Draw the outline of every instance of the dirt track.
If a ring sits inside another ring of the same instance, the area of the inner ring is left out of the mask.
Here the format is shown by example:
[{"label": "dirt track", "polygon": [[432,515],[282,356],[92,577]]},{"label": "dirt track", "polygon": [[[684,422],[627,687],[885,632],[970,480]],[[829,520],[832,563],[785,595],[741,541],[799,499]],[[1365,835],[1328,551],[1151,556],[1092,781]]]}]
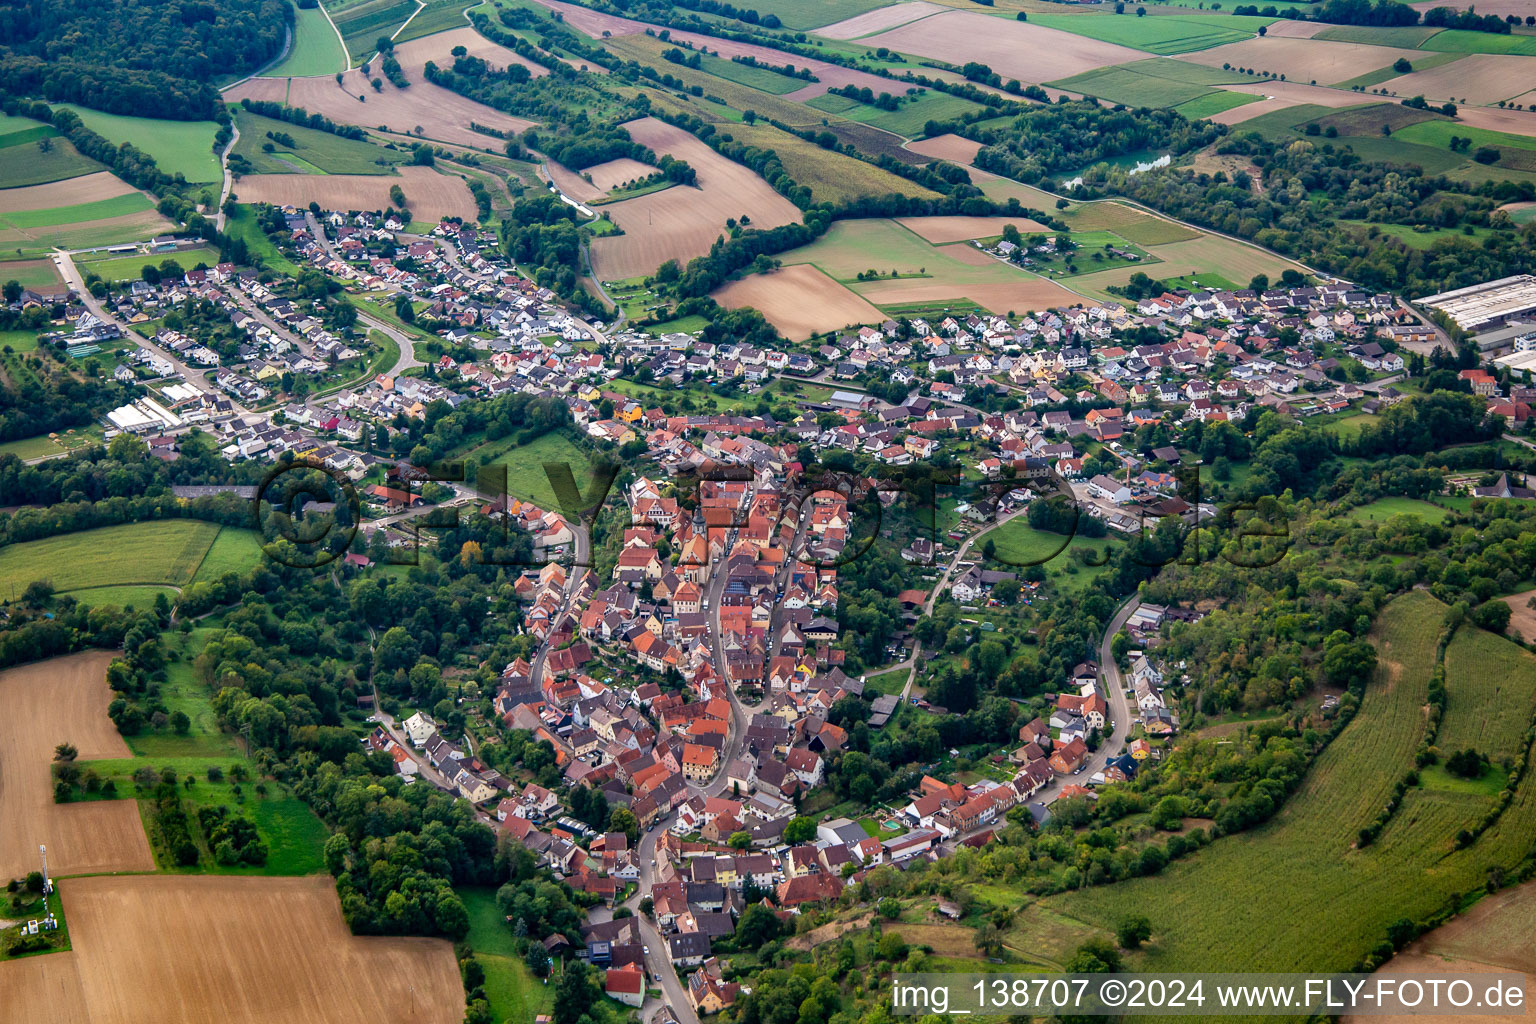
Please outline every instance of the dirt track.
[{"label": "dirt track", "polygon": [[106,713],[112,695],[105,681],[105,669],[115,655],[111,652],[93,651],[21,666],[0,673],[0,878],[16,877],[40,867],[38,844],[47,844],[49,871],[58,876],[78,873],[154,869],[154,863],[134,799],[63,804],[53,803],[51,769],[53,747],[62,742],[75,743],[81,760],[127,757],[130,752]]}]

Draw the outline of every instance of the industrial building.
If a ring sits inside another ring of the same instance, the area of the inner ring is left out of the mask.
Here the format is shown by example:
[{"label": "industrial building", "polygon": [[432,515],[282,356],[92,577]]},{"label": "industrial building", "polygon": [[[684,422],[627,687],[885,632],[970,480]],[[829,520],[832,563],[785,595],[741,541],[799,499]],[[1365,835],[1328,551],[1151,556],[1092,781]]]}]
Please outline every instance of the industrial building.
[{"label": "industrial building", "polygon": [[1536,311],[1536,276],[1526,274],[1514,276],[1418,299],[1415,304],[1444,312],[1465,331],[1476,332],[1504,325],[1510,320]]}]

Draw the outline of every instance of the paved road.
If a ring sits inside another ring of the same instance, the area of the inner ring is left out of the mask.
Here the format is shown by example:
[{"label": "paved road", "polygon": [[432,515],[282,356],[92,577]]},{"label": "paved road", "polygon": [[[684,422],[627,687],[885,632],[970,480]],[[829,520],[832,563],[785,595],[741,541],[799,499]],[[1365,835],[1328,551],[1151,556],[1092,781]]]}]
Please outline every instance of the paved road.
[{"label": "paved road", "polygon": [[[579,522],[571,525],[574,536],[572,563],[568,571],[563,600],[559,613],[551,618],[551,625],[558,623],[568,610],[574,612],[573,605],[590,561],[590,540],[587,527]],[[530,678],[535,688],[541,688],[545,666],[552,645],[547,638],[540,646],[531,666]]]},{"label": "paved road", "polygon": [[[220,155],[220,160],[223,177],[223,182],[215,219],[216,229],[221,232],[224,230],[226,217],[224,210],[224,205],[232,190],[233,178],[228,165],[229,156],[240,137],[238,126],[231,120],[232,137]],[[285,52],[287,45],[287,40],[291,39],[292,29],[285,29]]]}]

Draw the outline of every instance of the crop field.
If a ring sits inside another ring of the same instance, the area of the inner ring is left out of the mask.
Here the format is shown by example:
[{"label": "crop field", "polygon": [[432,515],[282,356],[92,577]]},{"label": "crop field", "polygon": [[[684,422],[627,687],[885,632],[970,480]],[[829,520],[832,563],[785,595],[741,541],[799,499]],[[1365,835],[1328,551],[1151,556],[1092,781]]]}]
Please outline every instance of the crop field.
[{"label": "crop field", "polygon": [[782,95],[800,90],[813,83],[778,72],[767,67],[750,65],[711,55],[701,58],[701,70],[720,78],[776,95]]},{"label": "crop field", "polygon": [[811,189],[813,199],[819,202],[841,203],[861,196],[895,193],[916,198],[936,198],[938,194],[913,182],[864,161],[826,149],[769,125],[760,123],[753,125],[733,125],[722,130],[725,134],[751,145],[772,149],[778,156],[787,173],[799,184]]},{"label": "crop field", "polygon": [[749,216],[754,227],[767,228],[799,221],[800,211],[749,169],[722,156],[690,134],[651,117],[625,124],[633,139],[657,152],[685,160],[697,171],[698,187],[674,188],[616,203],[604,208],[627,235],[595,239],[591,247],[595,274],[602,280],[619,280],[651,273],[666,259],[686,260],[707,253],[714,239],[724,232],[726,219]]},{"label": "crop field", "polygon": [[594,184],[588,181],[579,173],[552,160],[546,162],[546,169],[552,182],[567,196],[581,202],[591,202],[604,197],[608,190],[599,188]]},{"label": "crop field", "polygon": [[1057,87],[1135,106],[1171,106],[1194,103],[1204,98],[1221,96],[1217,86],[1247,82],[1249,78],[1236,72],[1167,58],[1152,58],[1118,66],[1097,69],[1052,83]]},{"label": "crop field", "polygon": [[944,60],[959,67],[969,61],[984,62],[1005,78],[1018,78],[1021,82],[1040,83],[1061,79],[1097,68],[1139,60],[1142,51],[1051,28],[1036,23],[1011,21],[967,10],[956,10],[934,15],[861,40],[861,44],[872,47],[884,46],[901,52]]},{"label": "crop field", "polygon": [[349,56],[354,60],[367,58],[375,52],[375,42],[382,36],[392,36],[418,8],[414,0],[367,0],[330,16],[340,31]]},{"label": "crop field", "polygon": [[1518,648],[1494,634],[1466,625],[1458,631],[1446,652],[1447,704],[1436,743],[1447,754],[1470,747],[1496,760],[1525,753],[1519,749],[1536,709],[1536,679],[1524,667]]},{"label": "crop field", "polygon": [[160,170],[171,175],[182,174],[188,182],[216,182],[222,180],[222,170],[212,144],[217,125],[211,121],[175,121],[110,114],[68,104],[61,104],[79,115],[87,127],[116,144],[129,142],[154,158]]},{"label": "crop field", "polygon": [[[1424,26],[1398,26],[1394,27],[1378,26],[1327,25],[1310,37],[1325,40],[1407,48],[1421,48],[1424,42],[1442,30],[1436,27]],[[1483,33],[1466,33],[1478,35]]]},{"label": "crop field", "polygon": [[330,75],[346,69],[347,61],[340,42],[323,11],[318,7],[297,10],[290,49],[283,61],[266,72],[271,77],[300,77]]},{"label": "crop field", "polygon": [[0,190],[63,180],[104,171],[103,165],[79,153],[68,140],[60,138],[54,140],[50,149],[44,153],[35,144],[7,147],[0,162]]},{"label": "crop field", "polygon": [[395,38],[397,45],[405,42],[469,25],[464,12],[481,6],[484,0],[424,0],[424,7]]},{"label": "crop field", "polygon": [[980,109],[980,105],[967,99],[933,91],[926,91],[917,98],[903,102],[896,111],[888,111],[838,95],[824,94],[807,100],[807,105],[821,111],[845,117],[910,138],[923,135],[923,127],[929,120],[948,121],[963,117]]},{"label": "crop field", "polygon": [[[1469,30],[1449,29],[1434,34],[1420,44],[1422,49],[1439,51],[1481,54],[1500,54],[1536,56],[1536,37],[1524,34],[1494,34]],[[1522,15],[1530,13],[1529,5],[1523,5]],[[1478,7],[1479,13],[1489,13],[1481,3]]]},{"label": "crop field", "polygon": [[[523,57],[512,50],[489,40],[461,21],[459,27],[396,45],[395,56],[407,76],[414,84],[424,81],[423,67],[428,60],[442,67],[451,67],[455,59],[451,52],[455,47],[464,46],[468,55],[481,58],[494,67],[503,68],[520,64],[528,69],[532,77],[541,77],[550,73],[547,68]],[[411,30],[416,29],[416,21],[412,21]],[[428,15],[425,10],[421,17]]]},{"label": "crop field", "polygon": [[16,260],[0,262],[0,282],[15,280],[24,287],[43,293],[62,293],[66,289],[51,259],[41,260]]},{"label": "crop field", "polygon": [[1163,55],[1179,54],[1246,40],[1255,36],[1259,27],[1271,24],[1275,19],[1263,17],[1222,15],[1173,15],[1139,19],[1131,15],[1096,14],[1092,15],[1067,14],[1063,15],[1031,15],[1030,22],[1108,42]]},{"label": "crop field", "polygon": [[234,187],[241,202],[305,205],[316,201],[325,209],[383,210],[392,205],[389,194],[392,185],[399,185],[404,192],[414,220],[434,223],[442,217],[457,216],[473,221],[476,215],[476,205],[465,182],[458,177],[440,173],[428,167],[405,166],[398,169],[399,176],[368,175],[262,174],[244,176]]},{"label": "crop field", "polygon": [[[1318,758],[1298,790],[1272,821],[1242,834],[1217,840],[1210,847],[1171,865],[1160,876],[1046,899],[1041,907],[1107,927],[1128,913],[1144,913],[1155,922],[1152,944],[1136,963],[1136,968],[1269,971],[1343,969],[1383,938],[1387,924],[1398,917],[1419,918],[1441,907],[1450,895],[1480,888],[1490,865],[1510,866],[1525,855],[1536,832],[1536,787],[1527,780],[1498,824],[1467,850],[1451,851],[1454,830],[1477,817],[1477,805],[1461,810],[1441,794],[1415,792],[1375,846],[1355,850],[1357,831],[1376,816],[1400,775],[1410,767],[1423,729],[1423,705],[1444,607],[1423,592],[1400,596],[1384,610],[1372,635],[1382,661],[1354,720]],[[1536,680],[1536,659],[1511,647],[1518,672]]]},{"label": "crop field", "polygon": [[40,1011],[30,1019],[50,1024],[87,1020],[100,1024],[201,1024],[214,1019],[231,1024],[274,1024],[291,1020],[346,1021],[412,1019],[431,1024],[454,1024],[462,1018],[463,989],[450,943],[440,939],[355,937],[345,928],[333,882],[327,877],[282,879],[153,875],[123,878],[101,877],[68,879],[59,885],[71,929],[72,952],[36,958],[49,966],[17,973],[25,986],[49,985],[47,993],[7,985],[8,994]]},{"label": "crop field", "polygon": [[1436,100],[1455,98],[1459,103],[1488,104],[1514,97],[1528,91],[1529,83],[1536,79],[1536,57],[1503,55],[1472,54],[1454,62],[1413,72],[1390,80],[1389,85],[1398,94],[1408,96],[1419,94]]},{"label": "crop field", "polygon": [[1175,110],[1188,119],[1204,119],[1249,103],[1258,102],[1260,97],[1220,89],[1175,106]]},{"label": "crop field", "polygon": [[767,274],[757,274],[729,283],[712,294],[715,299],[728,308],[747,306],[757,309],[791,341],[805,340],[813,334],[827,329],[882,322],[884,314],[870,303],[814,266],[806,263],[784,267]]},{"label": "crop field", "polygon": [[[1217,68],[1225,64],[1286,75],[1292,83],[1316,82],[1320,85],[1329,85],[1354,78],[1365,71],[1391,66],[1399,58],[1411,60],[1418,54],[1415,50],[1357,43],[1319,41],[1314,39],[1275,38],[1256,38],[1190,54],[1188,60]],[[1269,83],[1263,82],[1264,91],[1270,92]]]},{"label": "crop field", "polygon": [[0,550],[0,592],[9,597],[13,589],[17,594],[35,580],[50,580],[58,593],[89,586],[132,584],[158,584],[181,585],[189,582],[219,532],[218,525],[192,520],[167,520],[97,528],[8,546]]},{"label": "crop field", "polygon": [[977,152],[982,148],[980,143],[954,134],[947,134],[909,143],[906,148],[915,153],[937,159],[947,160],[959,164],[969,164],[974,160]]},{"label": "crop field", "polygon": [[849,17],[819,29],[816,34],[829,39],[846,40],[857,39],[906,24],[927,16],[949,10],[946,6],[921,0],[903,0],[903,1]]},{"label": "crop field", "polygon": [[333,77],[294,79],[262,78],[247,80],[224,95],[232,101],[247,97],[285,103],[319,113],[341,123],[358,124],[371,128],[381,126],[412,135],[416,127],[422,127],[424,138],[479,148],[494,140],[469,128],[472,122],[516,134],[532,125],[529,121],[507,115],[426,81],[415,81],[404,91],[385,81],[376,94],[358,70],[344,77],[344,85],[338,86]]},{"label": "crop field", "polygon": [[584,168],[582,174],[591,178],[592,184],[603,192],[607,192],[633,181],[644,179],[657,170],[652,166],[630,158],[621,158]]},{"label": "crop field", "polygon": [[[393,167],[409,159],[409,154],[364,141],[343,138],[327,132],[300,127],[237,109],[236,122],[241,134],[233,152],[249,161],[257,173],[288,173],[309,167],[326,174],[391,174]],[[290,147],[267,137],[268,132],[291,137],[295,145]],[[269,154],[262,149],[269,144],[276,150]]]},{"label": "crop field", "polygon": [[70,248],[140,240],[174,227],[154,209],[152,200],[109,173],[102,172],[56,182],[0,191],[0,247],[39,255],[57,246]]},{"label": "crop field", "polygon": [[[1158,277],[1169,277],[1210,272],[1219,273],[1229,280],[1245,281],[1262,272],[1274,279],[1287,268],[1300,269],[1295,264],[1267,251],[1218,236],[1201,236],[1190,240],[1146,247],[1146,252],[1163,263],[1146,272]],[[1125,266],[1090,274],[1074,279],[1074,287],[1096,296],[1110,284],[1124,284],[1137,270],[1136,266]]]},{"label": "crop field", "polygon": [[986,239],[1000,236],[1005,226],[1011,224],[1022,233],[1040,232],[1045,234],[1051,230],[1044,225],[1027,218],[1009,217],[974,217],[957,215],[898,218],[897,222],[930,243],[939,244],[975,239]]},{"label": "crop field", "polygon": [[54,804],[51,765],[53,748],[64,741],[75,744],[83,758],[128,758],[129,750],[106,713],[112,694],[105,681],[106,668],[115,655],[111,652],[93,651],[34,663],[0,672],[0,831],[0,876],[11,878],[37,868],[37,844],[48,845],[50,870],[58,875],[95,871],[152,870],[154,864],[134,801]]},{"label": "crop field", "polygon": [[102,171],[55,182],[0,190],[0,213],[4,215],[98,202],[131,193],[140,194],[110,172]]},{"label": "crop field", "polygon": [[35,141],[44,137],[56,137],[59,133],[52,126],[31,118],[0,113],[0,148],[6,148]]}]

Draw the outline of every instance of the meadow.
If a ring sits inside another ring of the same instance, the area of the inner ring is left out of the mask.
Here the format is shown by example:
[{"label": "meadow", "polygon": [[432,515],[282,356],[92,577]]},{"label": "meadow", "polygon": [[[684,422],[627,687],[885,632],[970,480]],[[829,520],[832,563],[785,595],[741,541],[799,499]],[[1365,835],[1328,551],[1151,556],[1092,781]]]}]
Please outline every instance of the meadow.
[{"label": "meadow", "polygon": [[0,189],[28,186],[67,179],[104,170],[102,165],[78,152],[69,140],[55,138],[47,151],[40,150],[35,144],[8,147],[0,161]]},{"label": "meadow", "polygon": [[1122,15],[1100,14],[1031,15],[1030,22],[1107,42],[1131,47],[1162,55],[1185,53],[1252,38],[1260,27],[1272,24],[1275,18],[1225,15],[1175,15],[1139,18],[1127,13]]},{"label": "meadow", "polygon": [[[1412,515],[1423,519],[1428,522],[1441,522],[1447,514],[1446,510],[1430,503],[1403,497],[1387,497],[1350,509],[1346,517],[1358,522],[1382,522],[1399,515]],[[1346,425],[1341,423],[1336,425],[1342,427]]]},{"label": "meadow", "polygon": [[1446,755],[1469,747],[1496,760],[1524,753],[1520,748],[1536,707],[1536,681],[1524,667],[1517,648],[1491,633],[1466,626],[1456,633],[1446,652],[1447,702],[1436,743]]},{"label": "meadow", "polygon": [[896,110],[890,111],[856,101],[841,95],[824,94],[807,100],[806,105],[815,109],[844,117],[909,138],[922,136],[924,125],[930,120],[943,122],[964,117],[980,109],[980,105],[966,99],[943,93],[925,91],[918,97],[901,103]]},{"label": "meadow", "polygon": [[[1154,62],[1148,61],[1095,69],[1072,77],[1049,83],[1055,87],[1089,95],[1113,102],[1139,106],[1169,107],[1192,103],[1210,96],[1219,95],[1210,76],[1194,69],[1195,65],[1183,65],[1173,61]],[[1221,79],[1228,82],[1237,80],[1237,75],[1217,72]]]},{"label": "meadow", "polygon": [[[1423,709],[1445,606],[1421,591],[1396,598],[1381,614],[1371,636],[1382,659],[1355,718],[1317,759],[1298,789],[1272,821],[1247,832],[1222,839],[1172,865],[1159,876],[1048,898],[1038,906],[1106,929],[1129,913],[1146,914],[1154,923],[1152,942],[1133,961],[1136,969],[1282,971],[1345,969],[1384,937],[1387,925],[1398,917],[1423,918],[1484,884],[1488,867],[1509,867],[1526,855],[1536,831],[1536,786],[1526,782],[1498,824],[1466,850],[1451,849],[1455,830],[1476,820],[1483,805],[1432,792],[1412,791],[1375,845],[1356,850],[1357,831],[1376,816],[1398,779],[1410,767],[1424,728]],[[1536,679],[1536,659],[1504,641],[1502,658],[1470,670],[1496,668],[1517,673],[1528,688]],[[1026,933],[1039,928],[1031,907],[1022,916]],[[1446,683],[1450,690],[1464,683],[1460,669]]]},{"label": "meadow", "polygon": [[219,525],[193,520],[165,520],[99,528],[11,545],[0,550],[0,594],[17,596],[31,581],[49,580],[60,593],[84,587],[127,584],[181,585],[189,582],[220,530]]},{"label": "meadow", "polygon": [[459,459],[476,466],[493,464],[506,466],[508,494],[514,498],[532,502],[542,509],[559,509],[558,503],[543,467],[545,463],[565,464],[570,466],[576,486],[585,494],[591,475],[590,462],[586,453],[566,434],[557,431],[541,435],[526,444],[520,445],[511,437],[493,441],[475,438],[450,454],[448,458]]},{"label": "meadow", "polygon": [[76,262],[82,273],[88,272],[93,273],[110,282],[134,280],[140,278],[144,264],[151,264],[157,267],[165,261],[173,262],[185,270],[193,269],[200,263],[212,267],[219,261],[216,249],[194,248],[165,253],[136,254],[129,256],[114,256],[102,253],[77,258]]},{"label": "meadow", "polygon": [[192,577],[193,582],[217,580],[227,572],[242,574],[254,567],[265,557],[262,549],[260,536],[254,531],[235,527],[223,526]]},{"label": "meadow", "polygon": [[286,56],[278,65],[266,70],[264,74],[274,77],[303,77],[333,74],[346,68],[347,61],[340,42],[324,12],[318,7],[297,10],[290,48]]},{"label": "meadow", "polygon": [[[327,132],[301,127],[241,110],[236,113],[236,122],[242,133],[233,153],[247,158],[257,173],[289,173],[298,166],[290,160],[296,158],[323,174],[391,174],[394,165],[406,162],[410,154],[365,141],[343,138]],[[269,132],[275,135],[285,135],[293,140],[294,146],[290,147],[266,137]],[[270,154],[262,150],[266,144],[273,144],[275,152]]]},{"label": "meadow", "polygon": [[462,886],[457,891],[469,915],[470,929],[465,941],[474,951],[486,973],[485,990],[494,1018],[499,1021],[532,1021],[541,1014],[549,1014],[553,1004],[553,988],[537,980],[516,951],[511,930],[495,900],[495,889]]},{"label": "meadow", "polygon": [[222,170],[212,142],[218,125],[211,121],[173,121],[111,114],[68,104],[61,104],[75,112],[90,129],[117,144],[129,142],[155,159],[160,170],[171,175],[181,174],[189,183],[222,181]]},{"label": "meadow", "polygon": [[414,0],[368,0],[362,3],[351,5],[339,13],[332,13],[332,19],[341,33],[345,47],[354,63],[373,54],[376,42],[380,37],[393,35],[418,8]]},{"label": "meadow", "polygon": [[720,78],[775,95],[782,95],[802,89],[809,83],[805,80],[782,74],[767,67],[750,65],[710,55],[701,58],[701,70]]},{"label": "meadow", "polygon": [[1432,35],[1419,44],[1422,49],[1448,52],[1505,55],[1536,56],[1536,36],[1521,34],[1498,34],[1456,29],[1448,29]]}]

